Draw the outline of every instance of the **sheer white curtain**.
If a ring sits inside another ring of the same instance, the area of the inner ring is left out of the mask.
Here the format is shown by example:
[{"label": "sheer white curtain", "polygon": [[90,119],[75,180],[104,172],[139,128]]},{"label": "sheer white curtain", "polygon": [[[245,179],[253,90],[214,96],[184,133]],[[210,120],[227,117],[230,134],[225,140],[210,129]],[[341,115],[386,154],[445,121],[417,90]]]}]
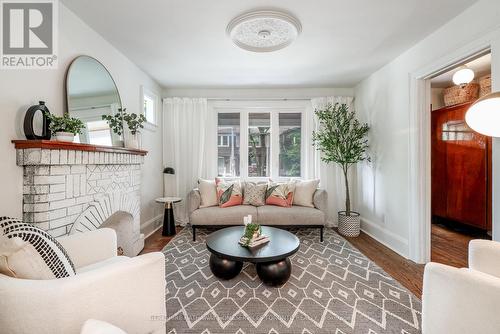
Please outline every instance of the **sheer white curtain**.
[{"label": "sheer white curtain", "polygon": [[185,202],[186,196],[197,184],[198,178],[214,178],[217,174],[217,114],[209,107],[206,98],[165,98],[163,102],[163,110],[164,114],[163,121],[163,161],[165,166],[169,166],[175,168],[175,189],[176,195],[185,199],[180,204],[176,204],[175,211],[176,221],[181,224],[185,224],[188,220]]},{"label": "sheer white curtain", "polygon": [[[327,190],[328,194],[328,216],[327,218],[329,223],[337,224],[337,212],[345,210],[345,191],[343,174],[341,169],[335,164],[327,164],[321,161],[320,152],[315,149],[312,145],[312,132],[319,129],[319,122],[314,114],[314,110],[325,107],[329,103],[333,104],[338,103],[344,103],[348,105],[351,110],[354,108],[353,97],[343,96],[336,96],[334,97],[327,97],[313,98],[311,101],[311,107],[306,110],[305,124],[306,128],[306,133],[310,134],[308,140],[306,152],[307,162],[305,168],[305,176],[308,178],[317,178],[321,180],[320,187]],[[352,182],[354,178],[351,174],[349,178],[350,185],[350,189],[354,189]],[[352,194],[350,198],[355,198]],[[353,168],[351,172],[355,172]]]}]

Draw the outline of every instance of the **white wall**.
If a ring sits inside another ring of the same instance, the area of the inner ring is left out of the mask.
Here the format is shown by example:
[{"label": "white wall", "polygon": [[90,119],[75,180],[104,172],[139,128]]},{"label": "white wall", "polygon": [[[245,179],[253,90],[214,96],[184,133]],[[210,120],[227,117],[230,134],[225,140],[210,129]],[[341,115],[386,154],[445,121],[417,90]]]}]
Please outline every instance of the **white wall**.
[{"label": "white wall", "polygon": [[370,136],[372,145],[373,164],[358,167],[357,194],[357,204],[364,218],[362,226],[364,230],[396,251],[405,256],[409,255],[409,169],[410,109],[409,105],[410,73],[426,68],[432,63],[490,33],[494,36],[492,42],[493,82],[500,80],[499,66],[500,58],[500,49],[496,48],[498,35],[494,32],[500,27],[500,0],[482,0],[477,3],[391,62],[364,80],[355,88],[356,108],[361,118],[370,123],[372,128]]},{"label": "white wall", "polygon": [[[45,101],[50,111],[56,114],[61,114],[66,110],[64,84],[66,70],[72,60],[79,55],[88,55],[96,58],[107,67],[117,84],[124,107],[130,112],[138,112],[140,104],[140,84],[145,86],[161,95],[161,87],[122,54],[63,5],[59,2],[59,68],[55,70],[0,70],[0,111],[1,115],[0,130],[0,184],[3,188],[0,192],[0,216],[22,217],[22,168],[16,165],[14,145],[10,143],[12,139],[25,139],[22,127],[23,118],[27,108],[41,100]],[[143,167],[142,186],[142,214],[141,218],[142,224],[163,213],[152,201],[163,194],[162,170],[161,127],[156,132],[144,131],[143,138],[143,148],[149,151]]]},{"label": "white wall", "polygon": [[445,106],[444,103],[444,99],[443,94],[444,88],[432,88],[431,91],[431,98],[432,110],[436,110],[441,108]]}]

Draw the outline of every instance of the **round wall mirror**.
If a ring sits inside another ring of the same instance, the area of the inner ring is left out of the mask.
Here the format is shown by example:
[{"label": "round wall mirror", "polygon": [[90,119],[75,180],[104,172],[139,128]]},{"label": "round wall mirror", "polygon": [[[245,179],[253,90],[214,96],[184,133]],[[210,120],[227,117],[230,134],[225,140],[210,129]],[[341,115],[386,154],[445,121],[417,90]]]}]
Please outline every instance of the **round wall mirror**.
[{"label": "round wall mirror", "polygon": [[122,135],[118,135],[113,132],[105,120],[104,121],[102,115],[114,115],[118,113],[122,105],[119,93],[115,83],[109,71],[97,60],[88,56],[78,56],[71,64],[67,72],[66,81],[67,106],[70,116],[80,119],[85,124],[85,128],[79,136],[77,136],[75,142],[107,146],[123,146],[123,140]]}]

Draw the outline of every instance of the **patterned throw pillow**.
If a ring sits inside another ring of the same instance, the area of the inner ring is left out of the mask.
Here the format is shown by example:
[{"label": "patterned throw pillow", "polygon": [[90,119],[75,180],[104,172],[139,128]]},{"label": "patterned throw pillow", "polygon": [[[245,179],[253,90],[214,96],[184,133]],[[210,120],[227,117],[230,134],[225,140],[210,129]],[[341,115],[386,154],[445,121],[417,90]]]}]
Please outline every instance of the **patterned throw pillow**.
[{"label": "patterned throw pillow", "polygon": [[19,278],[32,279],[49,279],[69,277],[75,275],[75,267],[62,245],[54,238],[46,232],[30,224],[27,224],[17,220],[5,217],[0,217],[0,272],[7,275]]},{"label": "patterned throw pillow", "polygon": [[243,192],[244,196],[243,204],[246,205],[261,206],[265,205],[265,199],[267,187],[266,183],[244,182]]},{"label": "patterned throw pillow", "polygon": [[266,205],[273,205],[285,207],[290,207],[292,206],[295,187],[295,182],[277,183],[269,182],[267,186],[266,196]]},{"label": "patterned throw pillow", "polygon": [[216,178],[217,191],[217,195],[219,207],[223,208],[240,205],[243,203],[243,197],[241,184],[239,180],[228,181]]}]

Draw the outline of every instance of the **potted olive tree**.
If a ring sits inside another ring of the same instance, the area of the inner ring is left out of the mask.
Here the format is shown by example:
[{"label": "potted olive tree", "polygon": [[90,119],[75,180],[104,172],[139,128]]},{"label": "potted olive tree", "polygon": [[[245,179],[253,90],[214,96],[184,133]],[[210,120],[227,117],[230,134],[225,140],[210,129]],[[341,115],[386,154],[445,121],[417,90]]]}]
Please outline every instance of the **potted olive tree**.
[{"label": "potted olive tree", "polygon": [[328,104],[325,108],[314,110],[320,124],[320,130],[313,132],[313,141],[316,148],[322,153],[321,160],[327,163],[337,163],[341,168],[344,176],[346,197],[345,204],[345,211],[338,212],[338,231],[343,235],[351,237],[355,237],[359,235],[360,231],[360,213],[351,210],[348,173],[351,166],[365,160],[369,161],[370,159],[366,152],[368,148],[367,134],[369,130],[368,124],[361,124],[356,118],[354,111],[350,111],[348,105],[336,103],[334,104]]},{"label": "potted olive tree", "polygon": [[79,119],[70,117],[69,113],[65,113],[62,117],[46,112],[45,114],[49,121],[49,129],[53,135],[55,135],[57,141],[69,142],[73,142],[74,138],[77,134],[81,134],[81,132],[85,126],[83,122]]}]

